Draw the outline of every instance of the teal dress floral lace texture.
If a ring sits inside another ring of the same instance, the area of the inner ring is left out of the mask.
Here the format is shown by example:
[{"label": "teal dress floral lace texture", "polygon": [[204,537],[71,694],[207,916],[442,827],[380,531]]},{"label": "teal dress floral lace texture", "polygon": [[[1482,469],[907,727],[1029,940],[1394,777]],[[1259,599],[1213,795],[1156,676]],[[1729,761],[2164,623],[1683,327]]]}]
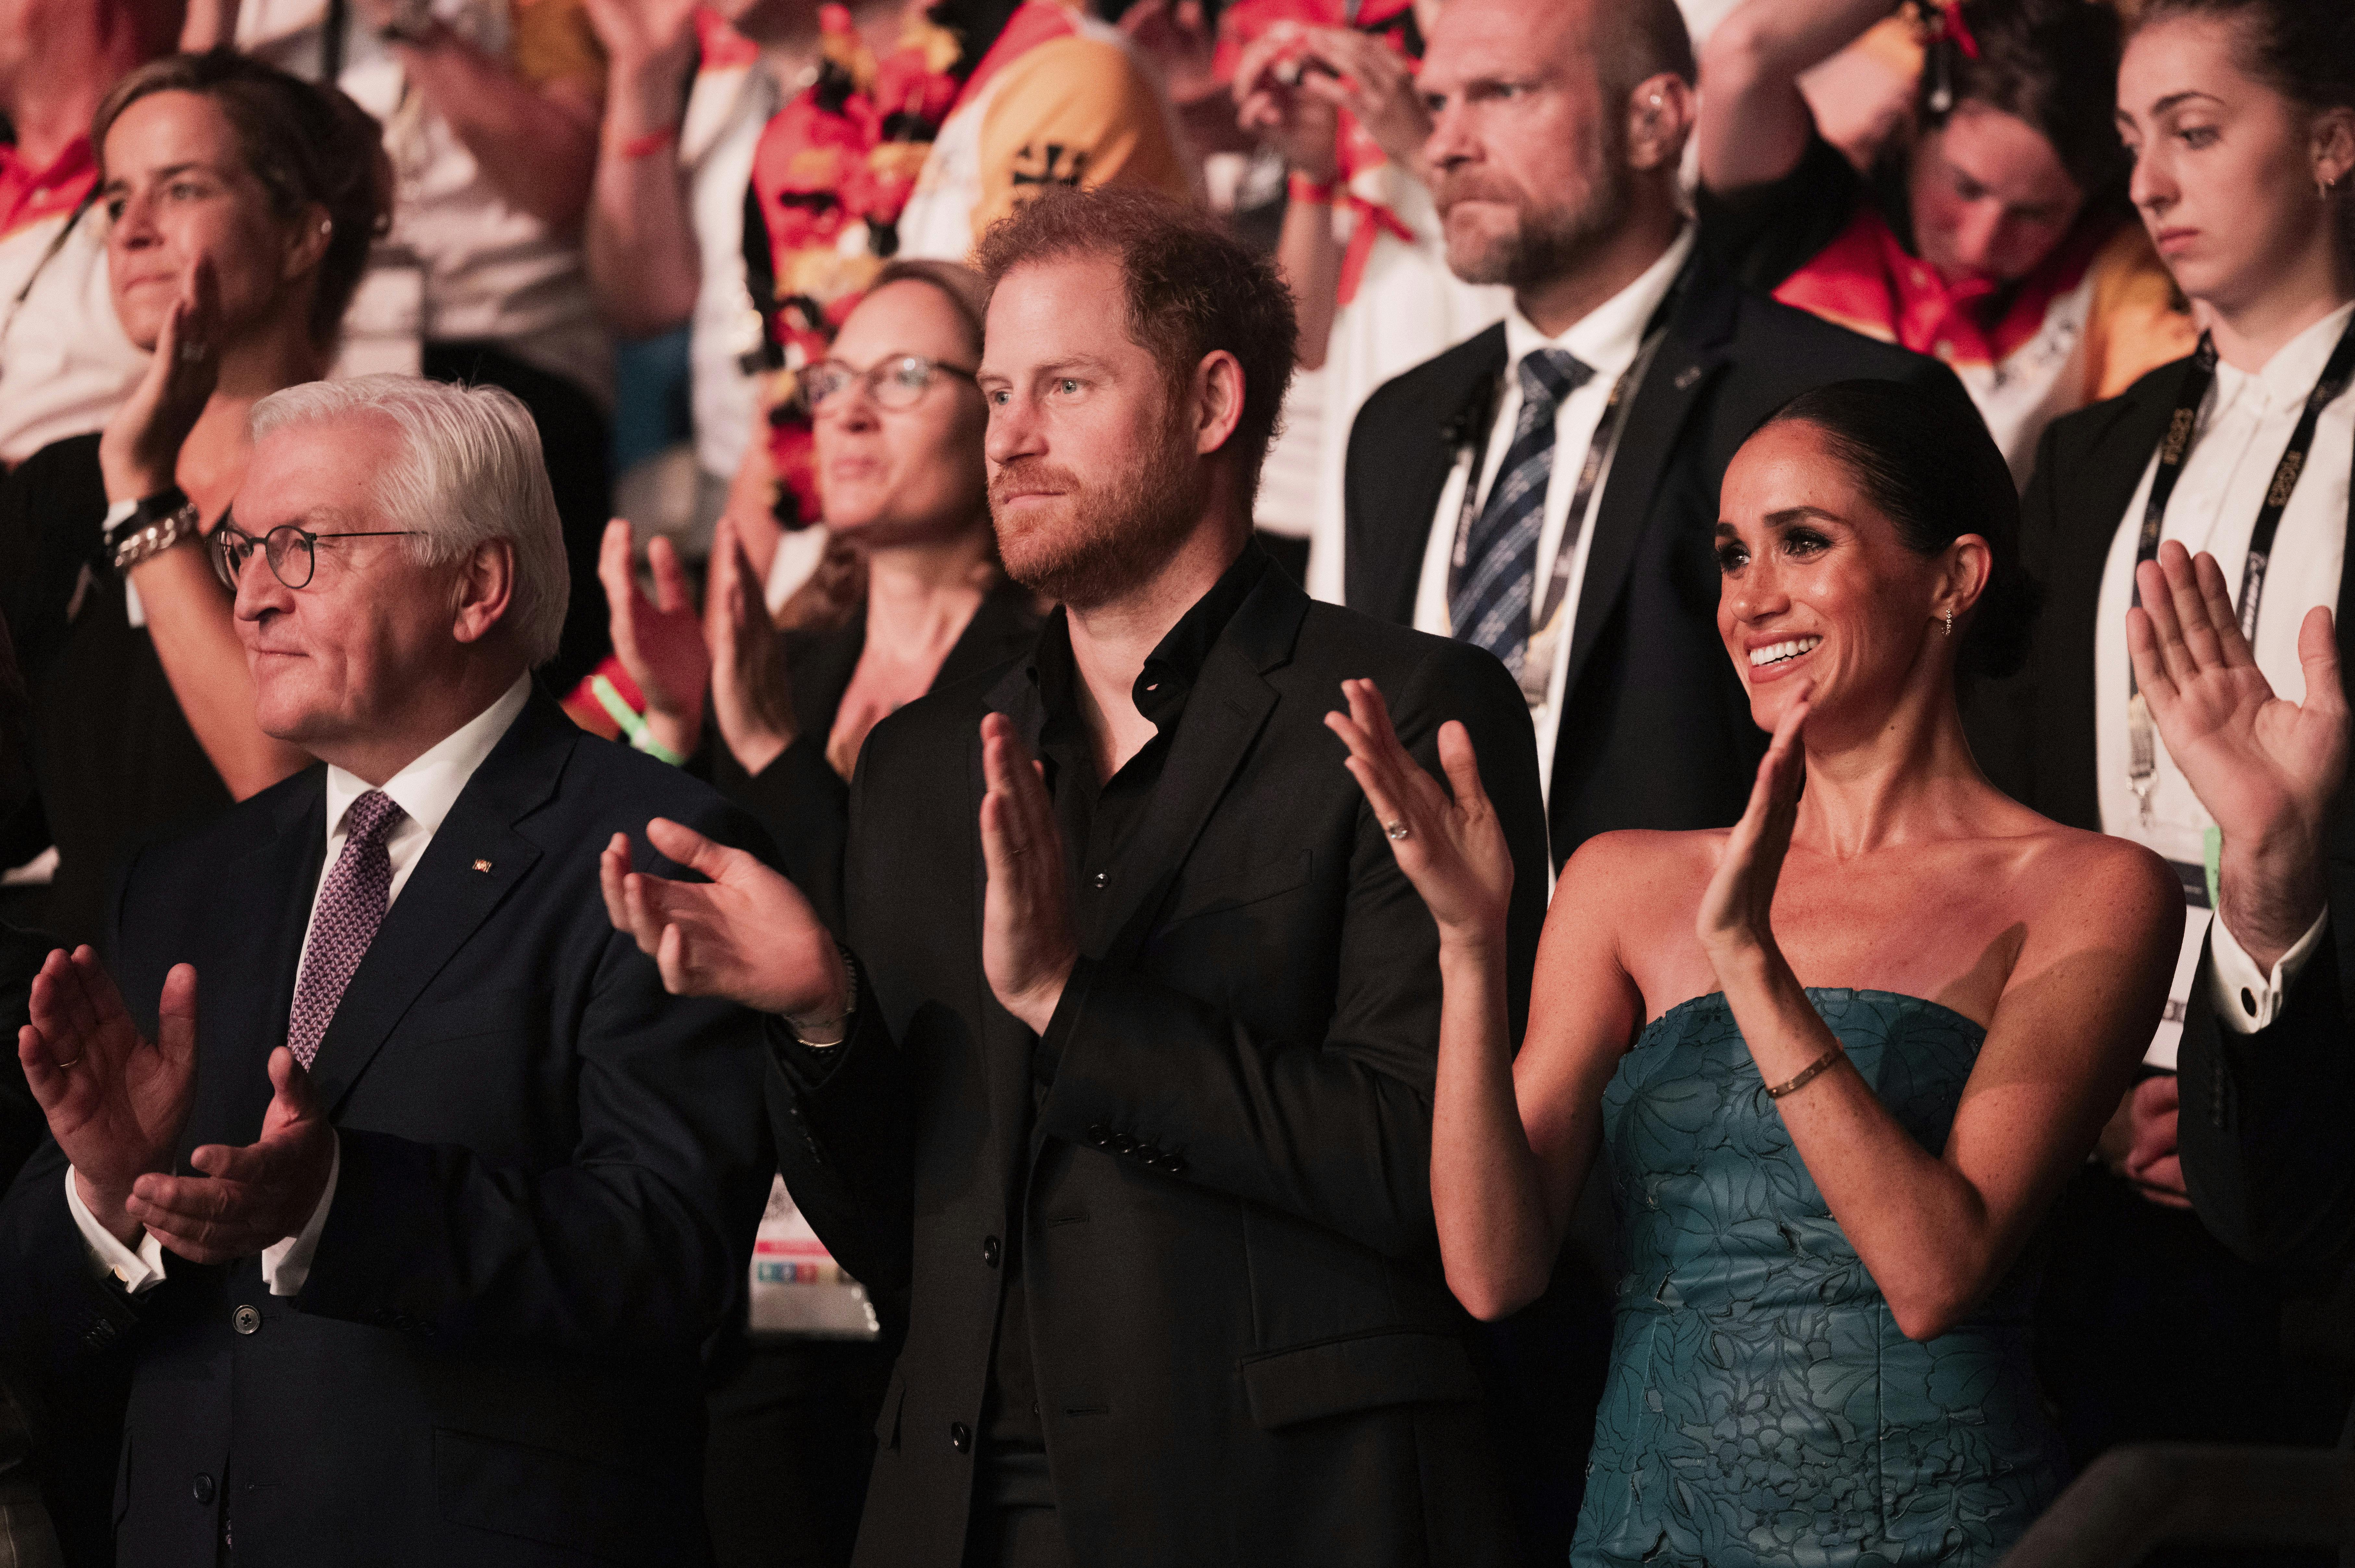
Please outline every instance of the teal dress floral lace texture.
[{"label": "teal dress floral lace texture", "polygon": [[[1721,992],[1689,1000],[1644,1029],[1603,1096],[1606,1157],[1621,1213],[1628,1267],[1619,1285],[1614,1348],[1571,1562],[1584,1565],[1968,1565],[1996,1563],[2066,1479],[2060,1445],[2041,1414],[2027,1338],[2034,1271],[2022,1266],[1954,1331],[1923,1344],[1907,1339],[1798,1156]],[[1924,1148],[1942,1150],[1985,1030],[1930,1000],[1883,992],[1811,988],[1808,996],[1868,1084]]]}]

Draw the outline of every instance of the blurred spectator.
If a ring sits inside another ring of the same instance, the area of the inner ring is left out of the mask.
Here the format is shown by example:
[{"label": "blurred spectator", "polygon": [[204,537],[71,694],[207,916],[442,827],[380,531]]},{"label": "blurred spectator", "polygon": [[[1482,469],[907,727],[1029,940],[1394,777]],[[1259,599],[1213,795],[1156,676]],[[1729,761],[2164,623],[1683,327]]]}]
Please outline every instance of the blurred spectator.
[{"label": "blurred spectator", "polygon": [[[1972,749],[1996,783],[2056,821],[2135,838],[2174,864],[2187,897],[2186,939],[2143,1083],[2118,1110],[2100,1165],[2081,1172],[2058,1208],[2037,1339],[2040,1366],[2078,1461],[2121,1441],[2327,1442],[2345,1409],[2349,1362],[2326,1378],[2284,1354],[2285,1268],[2328,1267],[2350,1237],[2344,1121],[2350,1067],[2345,858],[2350,816],[2334,785],[2345,746],[2335,664],[2349,657],[2350,472],[2355,457],[2355,13],[2341,0],[2147,0],[2117,78],[2118,117],[2134,163],[2131,195],[2174,277],[2210,328],[2200,349],[2049,430],[2024,506],[2023,541],[2047,594],[2026,677],[1981,694],[1972,716]],[[2134,608],[2173,625],[2165,687],[2151,678],[2128,622]],[[2200,589],[2241,632],[2212,628],[2193,591],[2193,550],[2206,557]],[[2186,1179],[2215,1232],[2264,1268],[2234,1258],[2182,1208]],[[2338,660],[2321,629],[2322,610],[2337,612]]]},{"label": "blurred spectator", "polygon": [[373,260],[348,321],[341,372],[400,371],[506,388],[533,412],[564,526],[573,591],[563,642],[547,677],[561,691],[588,670],[605,649],[604,618],[593,580],[599,543],[610,510],[609,420],[613,392],[611,350],[591,300],[579,235],[593,177],[605,81],[605,59],[579,0],[243,0],[234,18],[237,47],[303,78],[336,83],[380,123],[399,181],[394,229]]},{"label": "blurred spectator", "polygon": [[[0,1189],[4,1189],[47,1134],[46,1120],[32,1095],[15,1049],[19,1029],[29,1021],[30,983],[54,944],[43,936],[0,923],[0,1043],[7,1048],[0,1063]],[[36,1433],[34,1413],[18,1389],[0,1380],[0,1541],[11,1568],[62,1568],[63,1553],[32,1467]],[[0,622],[0,816],[11,809],[27,741],[29,707],[5,622]]]},{"label": "blurred spectator", "polygon": [[1318,597],[1340,603],[1343,474],[1350,426],[1366,399],[1383,382],[1505,317],[1510,291],[1461,282],[1447,267],[1444,237],[1426,184],[1422,152],[1431,123],[1413,83],[1426,27],[1438,7],[1433,1],[1380,0],[1355,9],[1354,27],[1343,27],[1339,0],[1244,0],[1222,17],[1241,123],[1279,149],[1287,166],[1289,197],[1277,258],[1302,312],[1300,368],[1287,398],[1284,428],[1270,453],[1260,501],[1262,527],[1309,540],[1306,585]]},{"label": "blurred spectator", "polygon": [[109,87],[130,69],[168,50],[181,23],[175,0],[7,0],[0,5],[0,118],[11,137],[0,149],[0,469],[14,465],[51,442],[98,428],[144,372],[144,356],[123,334],[108,293],[103,216],[96,211],[97,167],[89,133],[93,112]]},{"label": "blurred spectator", "polygon": [[248,667],[232,625],[230,599],[200,547],[244,475],[250,406],[275,389],[321,377],[333,356],[342,314],[386,219],[390,179],[375,125],[348,99],[240,56],[215,54],[155,60],[115,85],[94,123],[114,309],[130,340],[155,352],[142,380],[100,433],[66,439],[37,453],[0,489],[0,608],[17,633],[32,698],[39,819],[21,816],[2,857],[12,861],[37,848],[38,820],[60,854],[44,922],[68,942],[96,942],[104,924],[104,895],[119,856],[147,835],[253,794],[300,768],[307,758],[258,728]]},{"label": "blurred spectator", "polygon": [[[868,560],[864,606],[840,629],[779,636],[729,524],[719,526],[705,614],[696,613],[674,549],[659,539],[649,547],[656,593],[650,601],[632,577],[630,525],[618,519],[608,533],[602,572],[619,663],[647,702],[650,739],[674,755],[696,756],[708,738],[714,781],[761,820],[780,849],[780,864],[834,931],[841,933],[849,779],[867,733],[879,719],[933,688],[996,667],[1030,645],[1039,619],[1027,592],[1007,581],[996,559],[981,444],[987,414],[971,372],[979,361],[985,299],[981,279],[960,264],[902,261],[887,265],[844,325],[829,358],[804,374],[815,411],[815,464],[830,528]],[[755,1344],[747,1363],[713,1394],[707,1499],[721,1566],[847,1561],[866,1485],[869,1432],[890,1360],[882,1347],[760,1335],[767,1296],[809,1295],[808,1288],[762,1280],[757,1257],[751,1296]],[[780,1182],[768,1224],[791,1225],[794,1211]],[[780,1542],[777,1520],[792,1519],[796,1548]]]},{"label": "blurred spectator", "polygon": [[1911,127],[1890,140],[1870,175],[1860,175],[1818,129],[1799,79],[1887,16],[1890,0],[1750,0],[1716,27],[1703,58],[1699,140],[1703,240],[1747,283],[1856,330],[1944,359],[1960,377],[2023,482],[2043,426],[2056,416],[2121,390],[2146,371],[2189,350],[2194,333],[2169,280],[2122,200],[2124,172],[2112,112],[2119,22],[2111,8],[2080,0],[1918,0],[1930,33]]}]

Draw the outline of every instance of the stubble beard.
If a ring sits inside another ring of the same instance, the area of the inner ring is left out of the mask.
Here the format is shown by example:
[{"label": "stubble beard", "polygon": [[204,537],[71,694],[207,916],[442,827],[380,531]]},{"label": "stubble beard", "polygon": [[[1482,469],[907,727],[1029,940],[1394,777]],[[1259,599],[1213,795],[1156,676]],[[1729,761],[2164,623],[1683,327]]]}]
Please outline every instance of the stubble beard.
[{"label": "stubble beard", "polygon": [[[1586,171],[1586,198],[1577,206],[1536,205],[1521,195],[1480,182],[1453,189],[1443,187],[1441,208],[1449,268],[1460,280],[1472,284],[1499,284],[1522,291],[1581,272],[1618,233],[1633,203],[1634,175],[1614,149],[1598,148]],[[1472,196],[1510,201],[1517,221],[1510,234],[1457,240],[1444,219],[1452,203]]]},{"label": "stubble beard", "polygon": [[[1166,422],[1141,467],[1103,485],[1087,485],[1071,470],[1028,458],[1006,464],[991,481],[990,498],[1001,559],[1009,577],[1047,599],[1084,610],[1117,599],[1154,577],[1199,522],[1209,497],[1209,476],[1175,416]],[[1001,489],[1034,482],[1050,482],[1063,496],[1046,517],[1034,506],[1028,517],[1009,527],[1000,508]]]}]

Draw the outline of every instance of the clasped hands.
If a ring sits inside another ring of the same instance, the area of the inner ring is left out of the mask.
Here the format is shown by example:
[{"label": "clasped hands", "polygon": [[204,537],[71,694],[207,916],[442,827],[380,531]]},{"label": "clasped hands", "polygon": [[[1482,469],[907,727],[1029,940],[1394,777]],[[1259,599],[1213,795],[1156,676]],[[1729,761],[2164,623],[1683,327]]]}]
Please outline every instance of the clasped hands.
[{"label": "clasped hands", "polygon": [[[601,885],[611,921],[657,963],[666,987],[675,995],[716,996],[785,1018],[809,1044],[837,1043],[836,1030],[853,1007],[849,977],[831,937],[805,897],[786,878],[745,851],[724,846],[675,821],[655,817],[646,833],[655,850],[708,880],[690,883],[634,870],[628,837],[616,833],[601,858]],[[983,951],[984,972],[1001,1006],[1035,1032],[1045,1032],[1078,957],[1060,835],[1039,765],[1028,757],[1008,720],[992,713],[982,723],[986,789],[978,817],[986,873]]]},{"label": "clasped hands", "polygon": [[173,1157],[191,1108],[196,1062],[197,973],[186,963],[173,967],[164,984],[155,1039],[141,1036],[112,982],[89,947],[50,953],[30,990],[30,1023],[21,1030],[17,1050],[30,1087],[72,1168],[79,1195],[93,1218],[126,1246],[135,1246],[143,1231],[175,1254],[208,1264],[254,1255],[302,1231],[320,1200],[335,1160],[335,1132],[313,1093],[307,1074],[283,1045],[272,1051],[267,1070],[274,1091],[258,1140],[248,1146],[204,1145],[187,1157],[194,1176],[172,1174]]}]

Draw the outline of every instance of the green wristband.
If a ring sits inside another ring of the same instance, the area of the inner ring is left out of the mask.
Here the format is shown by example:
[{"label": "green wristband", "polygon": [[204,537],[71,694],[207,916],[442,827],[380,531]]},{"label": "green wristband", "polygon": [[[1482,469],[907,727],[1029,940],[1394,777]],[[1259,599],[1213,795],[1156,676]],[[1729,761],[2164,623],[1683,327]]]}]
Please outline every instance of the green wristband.
[{"label": "green wristband", "polygon": [[626,737],[631,747],[674,767],[684,766],[686,757],[655,739],[646,720],[629,705],[606,676],[600,674],[592,677],[591,684],[591,692]]}]

